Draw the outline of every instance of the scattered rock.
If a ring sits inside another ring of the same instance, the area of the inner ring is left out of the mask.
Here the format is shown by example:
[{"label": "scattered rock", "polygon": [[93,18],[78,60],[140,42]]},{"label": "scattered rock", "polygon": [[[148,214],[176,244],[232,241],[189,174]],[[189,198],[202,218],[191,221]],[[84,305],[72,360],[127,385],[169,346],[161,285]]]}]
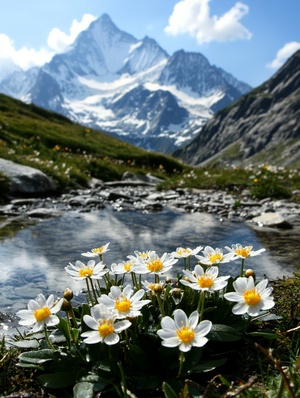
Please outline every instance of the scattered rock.
[{"label": "scattered rock", "polygon": [[[104,182],[100,180],[92,180],[89,189],[81,189],[73,190],[60,196],[56,196],[39,198],[35,197],[15,198],[5,205],[0,206],[0,215],[6,217],[26,217],[30,218],[57,217],[68,211],[88,212],[101,209],[109,205],[116,211],[129,211],[156,212],[161,211],[165,208],[174,209],[185,212],[206,212],[218,215],[221,219],[244,220],[255,226],[283,228],[300,227],[300,207],[297,203],[287,200],[272,200],[268,198],[261,200],[252,199],[248,191],[243,192],[242,199],[226,192],[200,189],[189,189],[179,188],[175,190],[161,191],[156,190],[157,179],[150,175],[143,176],[125,172],[122,181]],[[23,171],[28,169],[21,166]]]},{"label": "scattered rock", "polygon": [[274,212],[275,213],[263,213],[259,216],[252,219],[251,222],[256,224],[259,226],[275,227],[289,229],[293,227],[283,216],[278,213]]},{"label": "scattered rock", "polygon": [[5,159],[0,159],[0,169],[1,173],[7,177],[9,181],[9,194],[17,195],[24,194],[40,194],[51,193],[55,192],[56,187],[52,180],[42,172],[40,170],[27,166],[21,165]]}]

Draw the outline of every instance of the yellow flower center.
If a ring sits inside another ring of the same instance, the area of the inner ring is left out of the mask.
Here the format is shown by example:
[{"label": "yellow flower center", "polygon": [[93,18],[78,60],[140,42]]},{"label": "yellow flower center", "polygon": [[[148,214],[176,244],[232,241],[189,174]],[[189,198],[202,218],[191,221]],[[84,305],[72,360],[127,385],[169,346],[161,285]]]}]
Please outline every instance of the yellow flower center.
[{"label": "yellow flower center", "polygon": [[260,295],[255,288],[254,289],[250,289],[245,291],[243,295],[244,295],[244,299],[247,304],[251,306],[251,305],[255,305],[259,303],[261,299],[261,297]]},{"label": "yellow flower center", "polygon": [[252,246],[248,246],[246,247],[241,247],[235,250],[235,253],[240,256],[245,258],[249,256],[252,249]]},{"label": "yellow flower center", "polygon": [[114,332],[114,329],[112,325],[112,321],[103,320],[101,325],[98,326],[98,331],[101,337],[105,338],[105,337]]},{"label": "yellow flower center", "polygon": [[178,248],[176,252],[177,252],[178,255],[190,254],[191,250],[190,252],[190,249],[180,248]]},{"label": "yellow flower center", "polygon": [[92,252],[96,254],[102,254],[104,250],[104,246],[101,247],[92,249]]},{"label": "yellow flower center", "polygon": [[139,251],[138,256],[144,259],[148,258],[149,254],[149,252],[147,251],[145,252],[140,252]]},{"label": "yellow flower center", "polygon": [[93,269],[88,268],[84,268],[79,270],[79,275],[82,277],[90,277],[93,273]]},{"label": "yellow flower center", "polygon": [[121,300],[117,299],[116,302],[116,309],[120,312],[125,312],[129,311],[129,310],[131,306],[131,301],[126,298],[125,298]]},{"label": "yellow flower center", "polygon": [[43,308],[35,310],[34,313],[34,315],[37,321],[42,321],[49,317],[51,313],[49,308],[47,307],[43,307]]},{"label": "yellow flower center", "polygon": [[131,267],[132,269],[133,263],[131,262],[127,262],[125,263],[124,264],[124,270],[126,271],[130,271]]},{"label": "yellow flower center", "polygon": [[180,341],[181,341],[184,343],[188,343],[193,340],[195,335],[194,330],[187,326],[182,326],[180,330],[176,330],[177,335]]},{"label": "yellow flower center", "polygon": [[216,263],[214,262],[220,261],[222,260],[223,256],[221,253],[217,253],[209,255],[209,259],[211,263]]},{"label": "yellow flower center", "polygon": [[151,272],[156,272],[161,271],[162,267],[163,269],[163,264],[161,260],[159,259],[160,258],[151,260],[147,263],[147,267],[150,271]]},{"label": "yellow flower center", "polygon": [[207,275],[203,275],[199,277],[198,277],[197,281],[199,286],[202,288],[210,288],[213,284],[213,278]]}]

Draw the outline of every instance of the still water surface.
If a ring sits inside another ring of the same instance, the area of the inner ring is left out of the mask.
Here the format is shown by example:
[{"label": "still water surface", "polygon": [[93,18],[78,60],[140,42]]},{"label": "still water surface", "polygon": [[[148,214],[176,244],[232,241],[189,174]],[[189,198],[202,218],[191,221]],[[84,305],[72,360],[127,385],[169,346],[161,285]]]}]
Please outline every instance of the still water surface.
[{"label": "still water surface", "polygon": [[[246,268],[254,269],[258,277],[266,276],[271,279],[291,274],[296,268],[295,258],[287,259],[287,247],[281,252],[281,239],[290,242],[294,234],[287,236],[277,232],[257,230],[244,223],[227,220],[221,221],[214,215],[203,213],[184,213],[165,210],[158,213],[144,214],[140,212],[117,212],[107,208],[96,212],[86,213],[69,212],[61,217],[39,221],[16,230],[0,235],[0,312],[14,312],[26,306],[28,301],[40,293],[61,295],[67,286],[76,292],[85,287],[84,283],[71,280],[64,268],[69,262],[73,263],[77,260],[88,261],[80,254],[110,242],[109,251],[105,254],[104,261],[109,266],[114,262],[125,260],[127,256],[135,251],[155,250],[159,254],[175,251],[178,246],[194,248],[200,245],[224,248],[233,244],[252,245],[255,250],[264,247],[268,250],[260,256],[250,258],[246,260]],[[236,261],[221,266],[221,274],[236,276],[241,264]],[[174,267],[170,275],[176,275],[183,264],[179,261]]]}]

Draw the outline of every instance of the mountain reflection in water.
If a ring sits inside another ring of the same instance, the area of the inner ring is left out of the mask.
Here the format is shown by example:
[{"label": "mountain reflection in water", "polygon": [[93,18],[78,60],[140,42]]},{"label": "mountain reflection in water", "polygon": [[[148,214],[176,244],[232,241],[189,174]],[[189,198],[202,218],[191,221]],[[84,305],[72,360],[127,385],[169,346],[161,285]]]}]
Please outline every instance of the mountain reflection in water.
[{"label": "mountain reflection in water", "polygon": [[[185,213],[166,210],[158,213],[124,212],[117,212],[110,209],[105,209],[96,212],[86,213],[70,212],[59,218],[46,219],[27,226],[1,238],[0,243],[0,313],[8,309],[13,313],[26,306],[28,301],[41,293],[47,295],[52,292],[60,296],[66,287],[79,291],[85,287],[85,283],[71,280],[63,268],[70,262],[75,263],[75,260],[88,261],[80,254],[110,242],[109,250],[104,256],[104,262],[109,266],[122,261],[136,250],[140,251],[155,250],[160,256],[165,252],[175,251],[177,247],[186,247],[209,246],[222,248],[233,244],[252,245],[254,250],[264,247],[268,250],[260,256],[253,257],[246,260],[245,267],[254,269],[258,277],[266,276],[271,279],[291,274],[298,265],[287,259],[287,250],[281,254],[276,251],[276,234],[265,234],[249,227],[246,223],[227,220],[221,221],[214,215],[203,213]],[[236,261],[220,266],[220,273],[236,276],[240,268],[240,262]],[[182,263],[180,259],[172,270],[171,277],[181,270]],[[275,243],[272,250],[267,249],[271,239]],[[192,262],[192,268],[196,263],[195,258]],[[263,242],[266,235],[267,239]]]}]

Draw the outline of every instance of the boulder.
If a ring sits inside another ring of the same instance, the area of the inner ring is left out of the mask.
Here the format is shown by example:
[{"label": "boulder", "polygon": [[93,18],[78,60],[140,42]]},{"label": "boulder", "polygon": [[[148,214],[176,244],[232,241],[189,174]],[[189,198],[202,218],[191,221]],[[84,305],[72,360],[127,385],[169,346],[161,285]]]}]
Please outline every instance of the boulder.
[{"label": "boulder", "polygon": [[273,227],[290,229],[292,226],[282,215],[276,212],[270,213],[272,212],[268,213],[263,213],[259,216],[255,217],[251,220],[251,222],[256,224],[259,226]]},{"label": "boulder", "polygon": [[32,167],[21,165],[5,159],[0,159],[0,171],[3,175],[7,177],[9,181],[9,194],[15,195],[26,194],[44,194],[54,192],[56,189],[56,187],[52,180],[45,174],[41,171]]}]

